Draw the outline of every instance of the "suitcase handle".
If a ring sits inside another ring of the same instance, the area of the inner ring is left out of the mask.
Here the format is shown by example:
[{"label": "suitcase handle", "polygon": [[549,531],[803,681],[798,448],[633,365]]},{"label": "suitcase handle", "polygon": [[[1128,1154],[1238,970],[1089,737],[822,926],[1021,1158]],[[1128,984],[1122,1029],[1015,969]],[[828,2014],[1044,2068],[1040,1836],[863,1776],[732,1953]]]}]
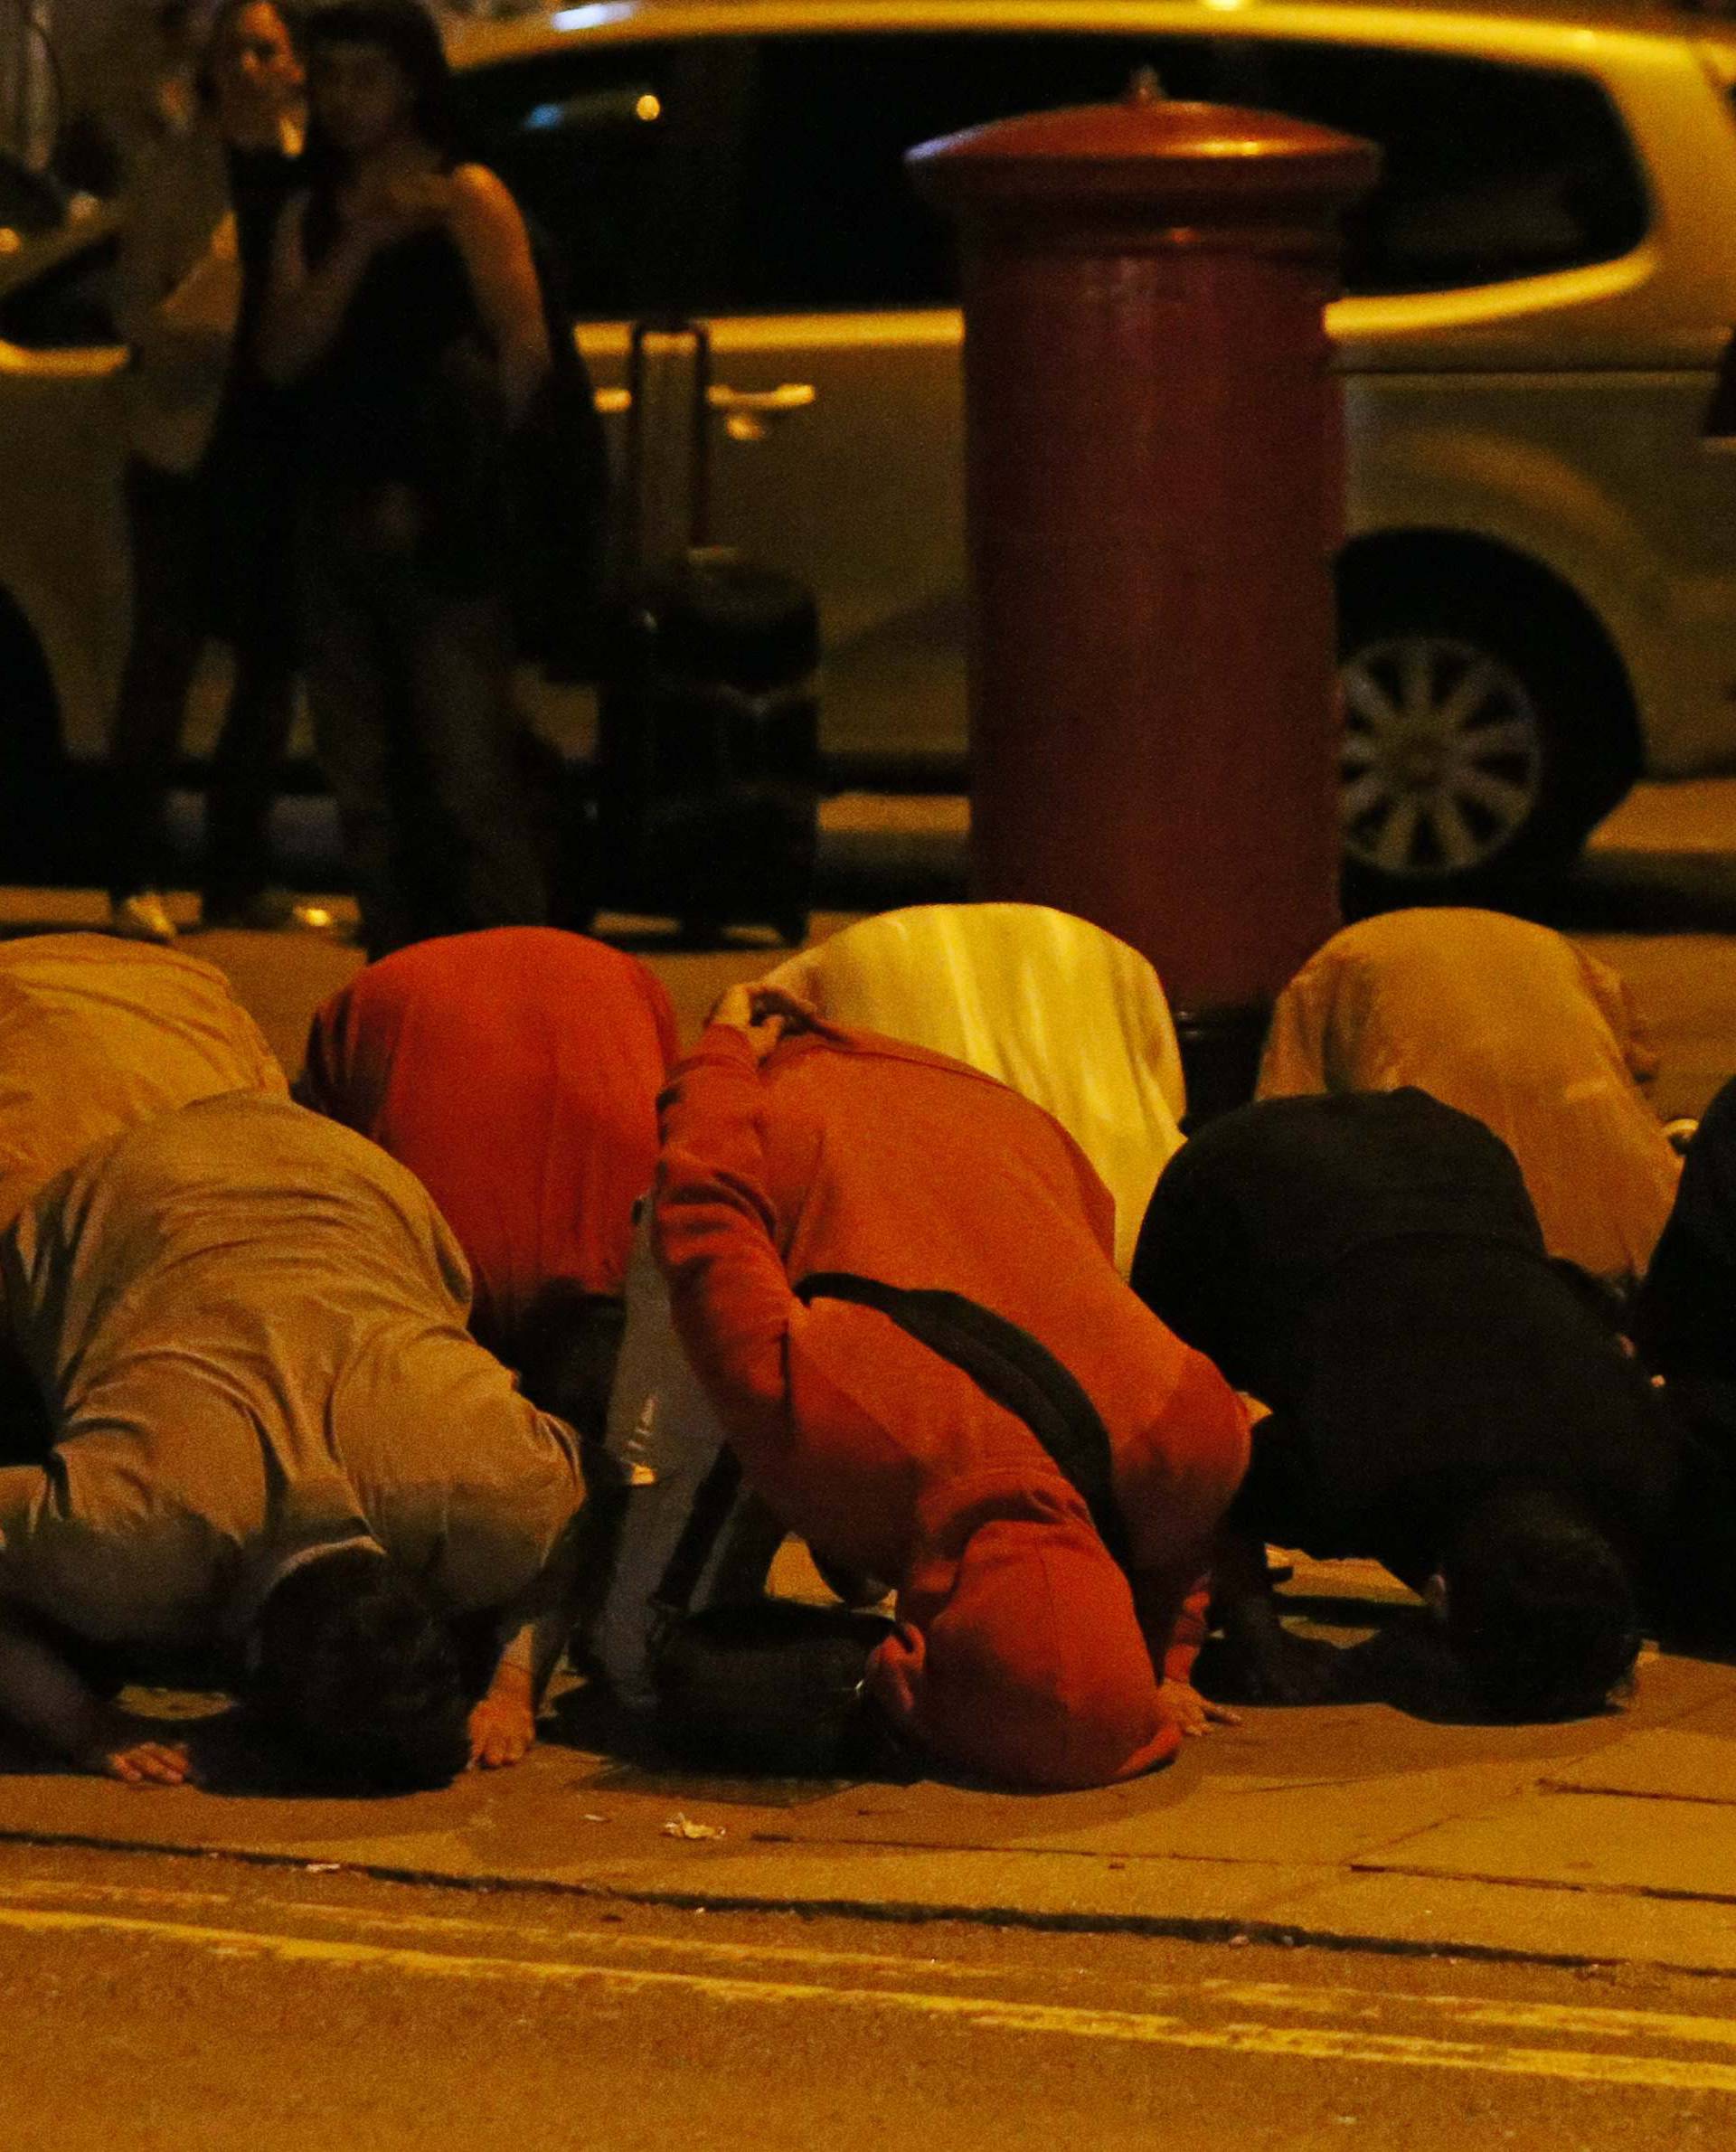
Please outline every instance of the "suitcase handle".
[{"label": "suitcase handle", "polygon": [[650,316],[634,323],[630,330],[627,375],[627,401],[625,453],[627,481],[635,528],[633,552],[637,560],[644,536],[641,528],[644,453],[644,388],[647,343],[652,336],[669,341],[687,340],[691,345],[693,395],[689,420],[688,514],[690,548],[710,544],[711,509],[710,417],[712,406],[712,354],[710,330],[701,322],[681,316]]}]

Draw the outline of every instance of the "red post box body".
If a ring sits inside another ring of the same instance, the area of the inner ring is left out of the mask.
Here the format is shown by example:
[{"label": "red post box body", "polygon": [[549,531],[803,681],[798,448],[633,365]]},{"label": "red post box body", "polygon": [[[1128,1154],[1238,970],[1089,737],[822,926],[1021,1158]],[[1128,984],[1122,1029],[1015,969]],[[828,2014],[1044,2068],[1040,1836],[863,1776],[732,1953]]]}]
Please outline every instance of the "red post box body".
[{"label": "red post box body", "polygon": [[1337,924],[1338,774],[1332,561],[1342,533],[1341,407],[1321,314],[1336,288],[1336,212],[1373,179],[1375,152],[1346,137],[1268,115],[1134,98],[1127,104],[1013,119],[912,152],[917,183],[958,217],[963,256],[972,636],[972,880],[977,896],[1048,902],[1098,921],[1149,956],[1183,1016],[1235,1021],[1260,1009]]}]

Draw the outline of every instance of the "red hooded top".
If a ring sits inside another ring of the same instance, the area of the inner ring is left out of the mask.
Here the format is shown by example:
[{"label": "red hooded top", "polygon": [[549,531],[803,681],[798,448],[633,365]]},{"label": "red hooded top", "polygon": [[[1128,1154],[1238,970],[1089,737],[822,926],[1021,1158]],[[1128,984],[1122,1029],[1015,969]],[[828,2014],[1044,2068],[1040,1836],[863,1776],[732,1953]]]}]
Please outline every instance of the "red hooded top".
[{"label": "red hooded top", "polygon": [[[679,1330],[749,1475],[785,1522],[831,1558],[896,1581],[899,1626],[871,1663],[870,1683],[893,1719],[952,1763],[1010,1782],[1060,1787],[1109,1783],[1168,1760],[1180,1739],[1159,1698],[1160,1675],[1184,1679],[1200,1640],[1198,1592],[1212,1534],[1245,1468],[1249,1439],[1241,1404],[1212,1364],[1165,1330],[1115,1273],[1111,1199],[1080,1149],[1050,1116],[989,1077],[922,1049],[832,1026],[790,1038],[757,1066],[745,1033],[713,1025],[665,1091],[655,1225]],[[1024,1424],[882,1313],[850,1301],[797,1299],[791,1284],[818,1270],[850,1270],[898,1287],[951,1289],[1024,1328],[1071,1370],[1107,1427],[1133,1562],[1125,1574],[1099,1540],[1082,1499]]]},{"label": "red hooded top", "polygon": [[533,1304],[551,1288],[613,1295],[622,1291],[635,1203],[649,1186],[656,1156],[656,1098],[678,1046],[676,1021],[665,989],[637,959],[577,934],[549,929],[512,927],[420,942],[367,967],[314,1016],[298,1095],[316,1109],[370,1137],[417,1175],[454,1231],[474,1272],[474,1328],[508,1357]]}]

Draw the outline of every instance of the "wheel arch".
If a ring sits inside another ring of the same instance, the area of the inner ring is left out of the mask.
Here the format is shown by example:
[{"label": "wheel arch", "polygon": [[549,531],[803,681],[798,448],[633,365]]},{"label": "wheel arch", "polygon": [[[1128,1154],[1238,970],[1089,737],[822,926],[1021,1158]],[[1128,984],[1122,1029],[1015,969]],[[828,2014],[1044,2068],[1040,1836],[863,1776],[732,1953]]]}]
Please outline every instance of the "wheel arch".
[{"label": "wheel arch", "polygon": [[1580,668],[1590,703],[1587,717],[1600,727],[1599,779],[1590,803],[1600,814],[1613,807],[1642,773],[1645,763],[1644,741],[1635,690],[1620,654],[1599,617],[1572,586],[1541,562],[1495,540],[1441,528],[1359,534],[1340,552],[1335,571],[1341,649],[1360,621],[1373,618],[1381,602],[1412,594],[1437,597],[1446,590],[1463,590],[1475,599],[1494,598],[1522,609],[1540,627],[1560,638]]}]

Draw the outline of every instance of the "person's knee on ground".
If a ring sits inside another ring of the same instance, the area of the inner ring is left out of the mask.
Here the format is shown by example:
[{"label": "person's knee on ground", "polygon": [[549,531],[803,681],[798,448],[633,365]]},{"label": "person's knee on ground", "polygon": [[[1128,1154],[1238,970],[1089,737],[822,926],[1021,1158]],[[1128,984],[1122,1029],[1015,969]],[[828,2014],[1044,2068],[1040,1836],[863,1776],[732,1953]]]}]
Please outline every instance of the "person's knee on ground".
[{"label": "person's knee on ground", "polygon": [[1633,1586],[1620,1554],[1579,1505],[1563,1493],[1537,1489],[1496,1492],[1474,1505],[1459,1521],[1440,1562],[1446,1641],[1481,1702],[1503,1719],[1551,1720],[1597,1713],[1632,1673],[1641,1639]]},{"label": "person's knee on ground", "polygon": [[288,1731],[315,1763],[335,1778],[382,1790],[445,1784],[464,1769],[467,1758],[467,1695],[459,1651],[447,1626],[401,1569],[376,1549],[353,1547],[336,1550],[292,1571],[269,1595],[259,1617],[255,1700]]}]

